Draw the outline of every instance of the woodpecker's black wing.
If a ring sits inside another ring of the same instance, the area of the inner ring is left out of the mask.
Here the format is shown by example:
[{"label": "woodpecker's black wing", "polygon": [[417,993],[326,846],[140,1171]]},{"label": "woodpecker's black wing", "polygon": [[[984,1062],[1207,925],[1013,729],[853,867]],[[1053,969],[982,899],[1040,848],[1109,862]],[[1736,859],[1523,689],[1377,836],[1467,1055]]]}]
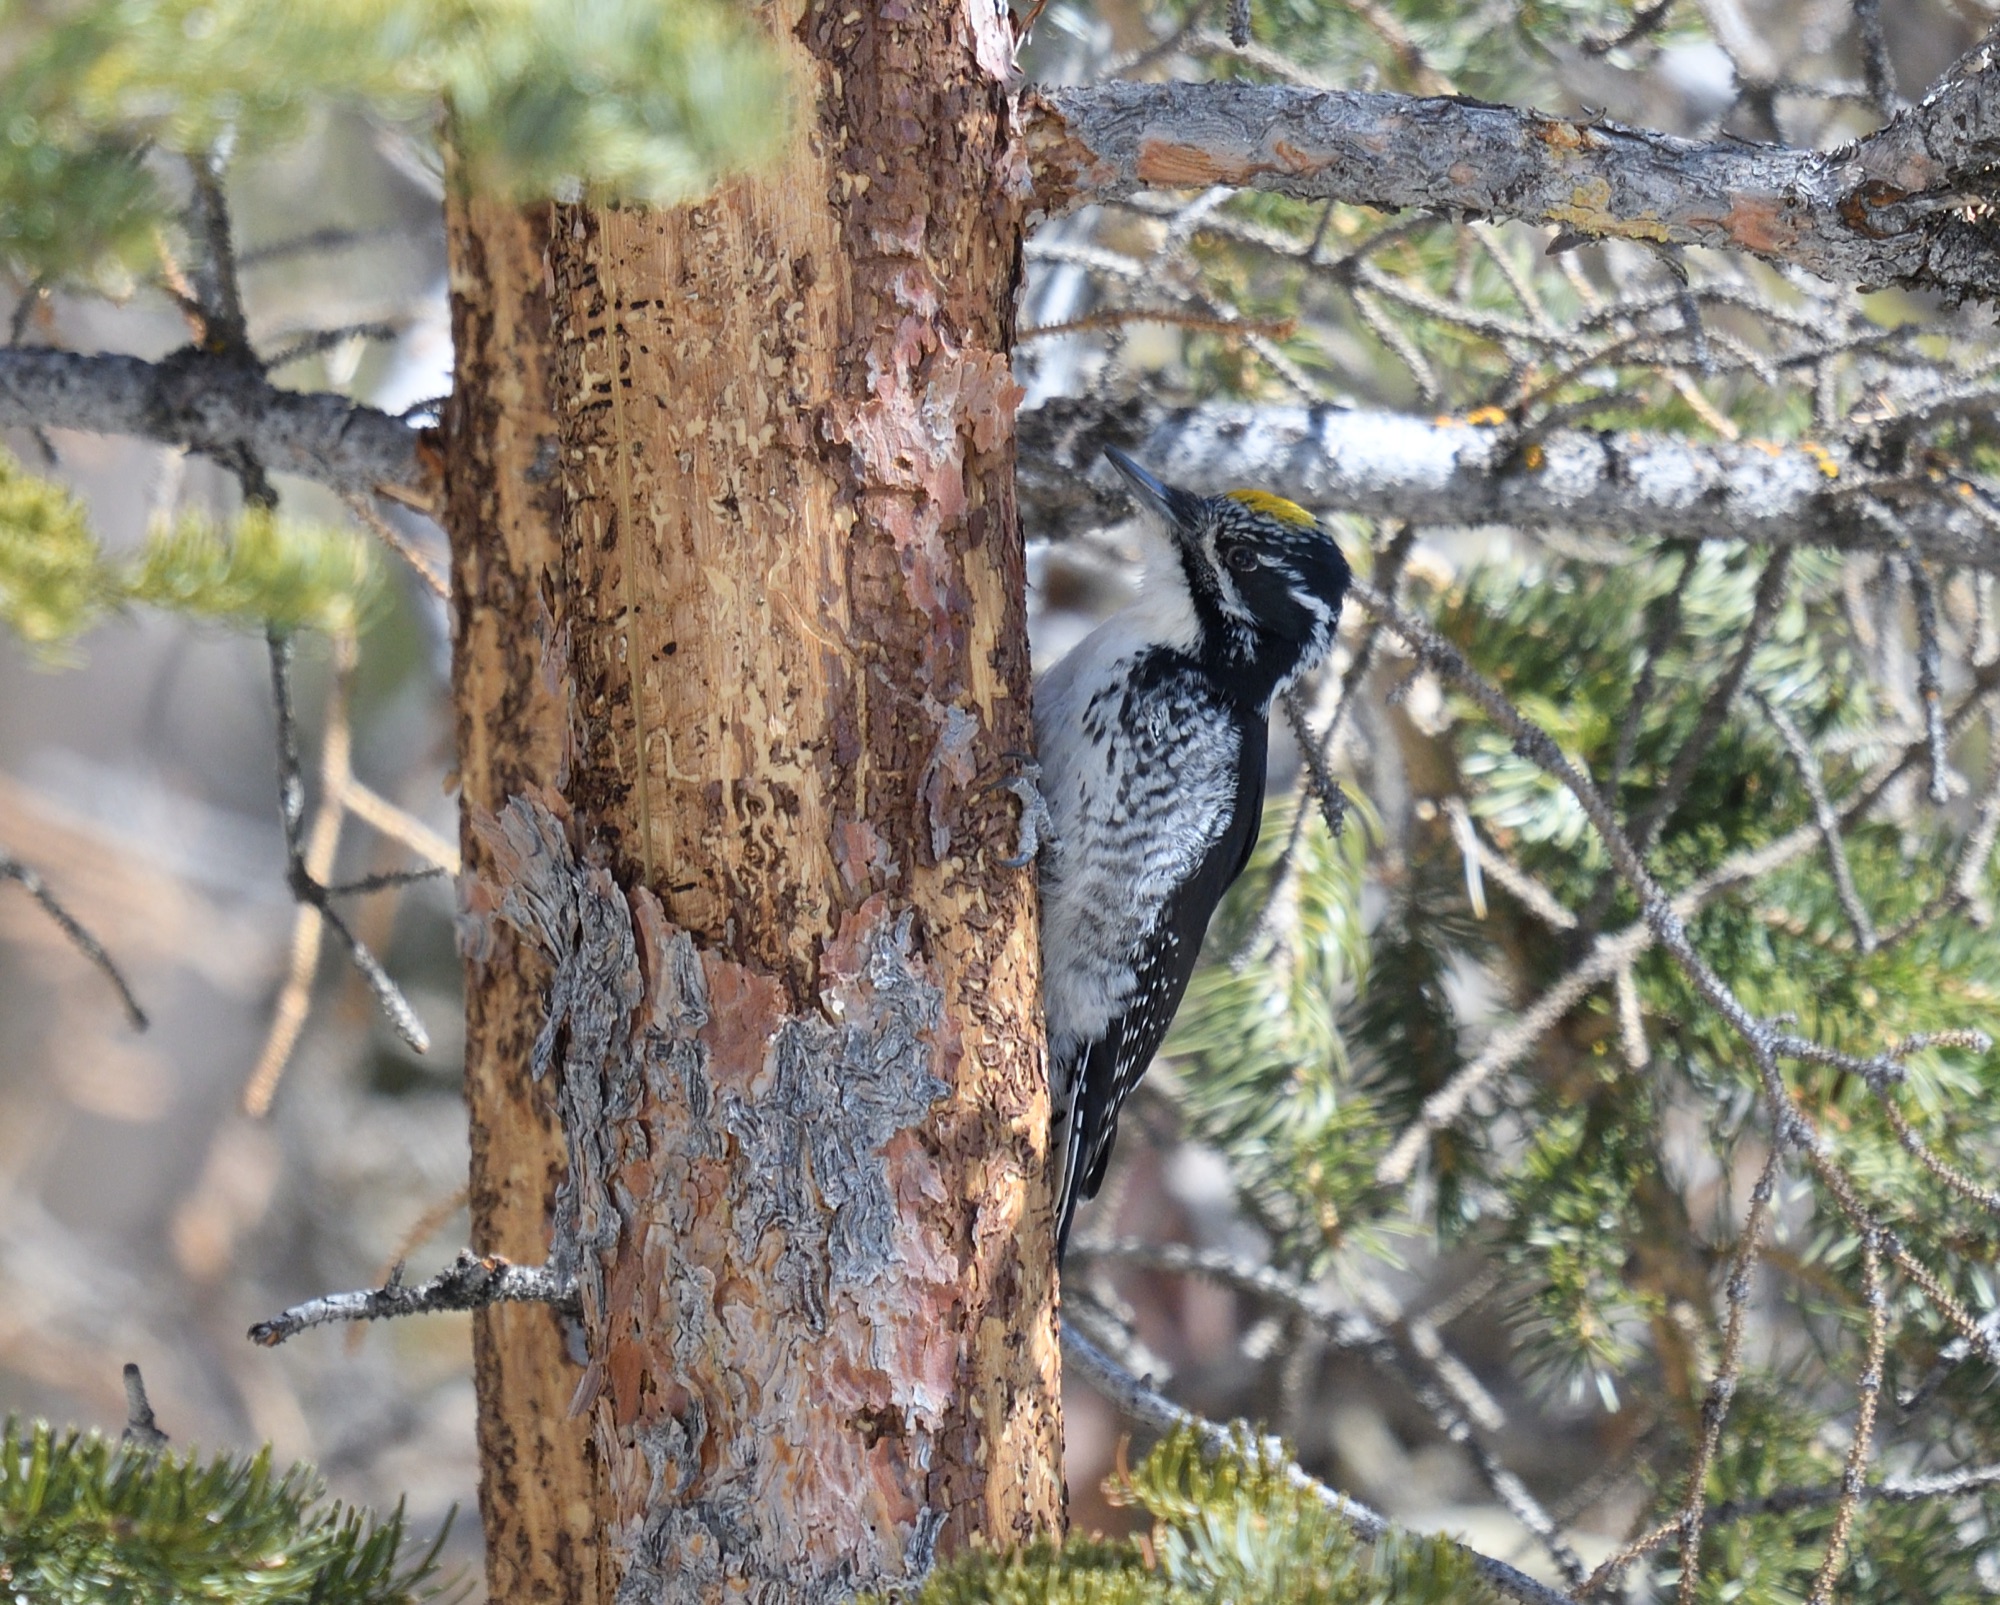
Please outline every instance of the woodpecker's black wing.
[{"label": "woodpecker's black wing", "polygon": [[1063,1253],[1078,1202],[1095,1196],[1102,1184],[1115,1138],[1119,1110],[1146,1071],[1171,1025],[1197,960],[1211,918],[1224,893],[1246,867],[1258,837],[1264,792],[1268,731],[1264,720],[1252,715],[1241,722],[1235,801],[1224,827],[1188,879],[1161,908],[1156,923],[1135,941],[1135,985],[1129,1006],[1087,1050],[1075,1072],[1058,1218],[1058,1255]]}]

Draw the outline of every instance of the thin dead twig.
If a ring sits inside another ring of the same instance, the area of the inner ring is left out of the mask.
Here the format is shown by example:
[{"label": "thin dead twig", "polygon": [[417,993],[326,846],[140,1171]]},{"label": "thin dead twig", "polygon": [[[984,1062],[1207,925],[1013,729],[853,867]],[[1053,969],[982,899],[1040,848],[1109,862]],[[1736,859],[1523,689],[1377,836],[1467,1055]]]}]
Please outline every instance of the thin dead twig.
[{"label": "thin dead twig", "polygon": [[1791,554],[1789,547],[1772,553],[1759,577],[1749,618],[1742,631],[1735,654],[1703,705],[1692,733],[1677,754],[1659,793],[1633,823],[1631,832],[1635,849],[1643,854],[1651,845],[1681,799],[1698,766],[1717,736],[1746,678],[1752,660],[1771,628],[1784,601]]},{"label": "thin dead twig", "polygon": [[[1478,877],[1488,874],[1553,930],[1568,931],[1577,927],[1577,916],[1559,902],[1549,890],[1490,843],[1480,833],[1463,798],[1446,797],[1442,805],[1466,863],[1469,888],[1478,884]],[[1486,912],[1482,894],[1473,893],[1475,913],[1483,918]]]},{"label": "thin dead twig", "polygon": [[1864,955],[1874,952],[1878,940],[1871,920],[1859,896],[1845,851],[1839,820],[1831,802],[1817,758],[1799,728],[1779,706],[1755,692],[1753,698],[1784,743],[1798,769],[1813,806],[1815,821],[1825,847],[1836,893],[1853,930],[1857,949]]},{"label": "thin dead twig", "polygon": [[1178,308],[1138,307],[1105,309],[1073,318],[1020,330],[1018,338],[1022,341],[1120,327],[1129,323],[1157,323],[1218,333],[1239,338],[1255,333],[1274,338],[1289,338],[1296,330],[1296,320],[1239,320],[1211,313]]},{"label": "thin dead twig", "polygon": [[1883,25],[1880,0],[1853,0],[1853,13],[1861,51],[1864,79],[1868,95],[1878,113],[1886,120],[1895,116],[1903,104],[1897,90],[1894,70]]},{"label": "thin dead twig", "polygon": [[277,370],[355,340],[392,341],[399,337],[401,330],[396,324],[377,320],[304,333],[272,355],[264,364],[267,371]]},{"label": "thin dead twig", "polygon": [[[2000,1486],[2000,1465],[1989,1465],[1929,1476],[1893,1480],[1863,1486],[1856,1492],[1859,1502],[1914,1503],[1937,1498],[1953,1498]],[[1839,1483],[1814,1488],[1785,1488],[1754,1500],[1724,1502],[1711,1510],[1710,1519],[1715,1525],[1768,1515],[1786,1515],[1796,1511],[1839,1502],[1849,1490],[1846,1477]]]},{"label": "thin dead twig", "polygon": [[466,1248],[442,1273],[412,1287],[402,1284],[398,1265],[383,1286],[370,1290],[327,1295],[301,1303],[249,1328],[250,1341],[271,1348],[310,1328],[335,1323],[399,1318],[418,1314],[473,1311],[506,1302],[540,1302],[573,1312],[576,1307],[576,1290],[546,1265],[517,1265],[497,1255],[479,1255]]},{"label": "thin dead twig", "polygon": [[268,638],[277,726],[281,817],[287,854],[287,882],[300,906],[295,924],[291,960],[269,1038],[244,1092],[243,1107],[252,1115],[265,1114],[303,1027],[324,929],[332,930],[373,992],[386,1018],[415,1052],[428,1051],[429,1035],[400,989],[334,908],[327,881],[337,850],[341,821],[351,802],[348,790],[350,738],[346,709],[347,686],[356,662],[352,635],[335,637],[336,662],[322,753],[323,769],[328,779],[321,808],[308,833],[305,823],[305,789],[290,682],[293,648],[290,637],[273,631]]},{"label": "thin dead twig", "polygon": [[1740,1372],[1751,1276],[1762,1248],[1766,1218],[1780,1168],[1783,1146],[1772,1144],[1751,1194],[1747,1214],[1724,1290],[1727,1311],[1723,1342],[1716,1372],[1705,1392],[1701,1411],[1702,1429],[1679,1513],[1618,1550],[1599,1565],[1576,1591],[1580,1600],[1614,1585],[1633,1563],[1678,1535],[1681,1549],[1680,1599],[1686,1604],[1694,1599],[1699,1581],[1699,1543],[1704,1523],[1707,1481]]},{"label": "thin dead twig", "polygon": [[73,946],[105,976],[117,993],[129,1021],[135,1030],[143,1031],[148,1028],[149,1020],[122,972],[98,939],[74,917],[50,889],[37,870],[0,850],[0,880],[10,880],[19,885],[37,903]]},{"label": "thin dead twig", "polygon": [[1880,1252],[1873,1234],[1863,1234],[1863,1296],[1868,1311],[1869,1329],[1867,1353],[1858,1385],[1857,1417],[1847,1457],[1833,1529],[1809,1596],[1808,1605],[1829,1605],[1834,1585],[1838,1579],[1864,1483],[1874,1432],[1887,1344],[1888,1304],[1883,1284]]},{"label": "thin dead twig", "polygon": [[127,1420],[121,1436],[121,1444],[134,1446],[144,1452],[156,1452],[169,1442],[169,1437],[159,1426],[148,1397],[140,1367],[134,1362],[123,1365],[122,1379],[127,1401]]},{"label": "thin dead twig", "polygon": [[1699,546],[1687,543],[1679,548],[1680,564],[1674,584],[1662,600],[1659,614],[1647,635],[1639,675],[1626,705],[1614,757],[1603,787],[1607,800],[1615,803],[1617,790],[1636,750],[1641,724],[1656,687],[1660,660],[1679,631],[1684,600],[1698,562]]},{"label": "thin dead twig", "polygon": [[[404,1232],[379,1272],[384,1286],[397,1279],[398,1269],[420,1247],[439,1231],[469,1200],[470,1184],[464,1184],[423,1211]],[[348,1334],[347,1349],[351,1352],[358,1350],[365,1328],[356,1324]]]},{"label": "thin dead twig", "polygon": [[342,499],[351,512],[413,570],[427,589],[441,601],[450,599],[449,579],[435,566],[431,557],[375,510],[368,499],[358,494],[346,494]]}]

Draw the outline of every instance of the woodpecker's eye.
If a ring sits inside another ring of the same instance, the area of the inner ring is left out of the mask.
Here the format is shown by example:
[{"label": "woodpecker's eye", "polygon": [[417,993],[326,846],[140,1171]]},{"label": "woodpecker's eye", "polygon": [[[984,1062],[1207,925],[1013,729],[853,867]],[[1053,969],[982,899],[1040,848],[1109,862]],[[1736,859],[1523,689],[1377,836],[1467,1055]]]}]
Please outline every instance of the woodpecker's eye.
[{"label": "woodpecker's eye", "polygon": [[1223,559],[1229,568],[1239,573],[1248,573],[1260,566],[1261,560],[1255,551],[1248,546],[1236,545],[1226,549],[1223,554]]}]

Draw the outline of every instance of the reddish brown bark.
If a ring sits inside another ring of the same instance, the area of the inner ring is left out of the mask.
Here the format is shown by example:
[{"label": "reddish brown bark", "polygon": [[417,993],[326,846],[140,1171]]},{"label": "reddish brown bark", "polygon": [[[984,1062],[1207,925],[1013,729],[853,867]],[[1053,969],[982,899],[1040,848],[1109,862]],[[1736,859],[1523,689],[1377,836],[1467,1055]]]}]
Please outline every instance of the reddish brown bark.
[{"label": "reddish brown bark", "polygon": [[[463,585],[460,676],[468,816],[477,824],[466,897],[479,1003],[475,1113],[503,1119],[481,1150],[484,1246],[532,1257],[524,1228],[563,1168],[525,1086],[537,1071],[560,1105],[568,1158],[553,1253],[578,1271],[589,1363],[575,1397],[591,1429],[596,1487],[567,1434],[499,1395],[516,1384],[570,1395],[522,1374],[538,1338],[490,1323],[481,1341],[481,1393],[491,1508],[535,1476],[588,1495],[601,1543],[598,1586],[648,1598],[718,1599],[749,1581],[812,1600],[913,1577],[940,1543],[1020,1541],[1060,1522],[1058,1371],[1032,878],[1007,866],[1015,804],[992,787],[1030,742],[1021,549],[1012,488],[1013,387],[1007,362],[1027,183],[1004,86],[1012,39],[991,2],[788,4],[772,20],[797,88],[794,137],[780,165],[671,212],[559,207],[542,249],[517,232],[501,248],[522,294],[547,275],[549,335],[518,309],[511,338],[554,352],[546,381],[556,449],[531,449],[534,373],[468,288],[496,293],[494,217],[460,218],[461,373],[496,374],[523,408],[504,447],[477,406],[455,420],[452,492]],[[508,1517],[494,1574],[584,1591],[588,1559],[533,1570],[528,1535],[573,1536],[572,1508],[554,1496],[525,1522]],[[537,471],[561,496],[559,551],[531,486]],[[530,995],[527,945],[551,961]],[[487,519],[533,524],[495,539]]]},{"label": "reddish brown bark", "polygon": [[[565,772],[567,705],[560,693],[557,624],[549,608],[559,563],[547,373],[552,360],[543,267],[548,208],[529,211],[454,195],[447,208],[456,368],[453,401],[445,422],[449,463],[446,514],[453,554],[455,695],[463,810],[468,821],[491,815],[528,788],[559,784]],[[580,1371],[569,1358],[557,1317],[547,1308],[502,1304],[475,1317],[474,1336],[489,1595],[510,1602],[581,1602],[597,1597],[596,1519],[587,1427],[568,1412]],[[533,1264],[548,1253],[550,1213],[566,1157],[552,1102],[524,1073],[544,1012],[549,970],[542,956],[503,927],[486,926],[468,955],[466,1080],[473,1144],[470,1196],[475,1247]],[[490,857],[476,831],[466,828],[461,837],[469,884],[491,876]]]}]

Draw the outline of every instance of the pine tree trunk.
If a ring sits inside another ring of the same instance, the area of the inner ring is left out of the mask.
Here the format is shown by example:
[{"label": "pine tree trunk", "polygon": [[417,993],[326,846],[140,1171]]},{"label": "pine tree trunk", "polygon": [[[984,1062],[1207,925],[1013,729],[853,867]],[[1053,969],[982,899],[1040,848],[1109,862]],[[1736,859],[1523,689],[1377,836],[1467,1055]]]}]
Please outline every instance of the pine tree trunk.
[{"label": "pine tree trunk", "polygon": [[[495,817],[511,798],[560,784],[569,714],[559,683],[561,643],[551,604],[559,574],[560,492],[554,482],[549,377],[553,362],[544,262],[549,212],[464,197],[454,182],[447,204],[456,373],[447,425],[447,520],[452,546],[455,619],[453,664],[467,885],[491,881],[493,858],[473,822]],[[577,1378],[556,1313],[530,1305],[500,1305],[473,1319],[489,1596],[496,1601],[583,1601],[597,1599],[596,1518],[587,1424],[569,1413]],[[541,954],[504,927],[486,924],[479,949],[468,952],[466,1079],[473,1145],[470,1199],[475,1246],[524,1263],[540,1262],[549,1252],[549,1223],[567,1158],[552,1103],[525,1071],[547,1007],[550,968]]]},{"label": "pine tree trunk", "polygon": [[574,1264],[583,1297],[583,1369],[563,1360],[560,1324],[542,1310],[484,1319],[478,1348],[486,1517],[496,1599],[715,1599],[749,1581],[779,1598],[831,1599],[919,1574],[939,1544],[1017,1541],[1060,1522],[1058,1371],[1032,878],[1006,866],[1016,805],[994,786],[1030,742],[1021,552],[1012,485],[1011,323],[1026,184],[1004,89],[1012,38],[995,0],[787,4],[773,29],[796,82],[794,139],[779,166],[674,211],[555,207],[545,241],[512,213],[460,205],[452,229],[461,395],[449,434],[466,838],[476,1222],[482,1248]]}]

